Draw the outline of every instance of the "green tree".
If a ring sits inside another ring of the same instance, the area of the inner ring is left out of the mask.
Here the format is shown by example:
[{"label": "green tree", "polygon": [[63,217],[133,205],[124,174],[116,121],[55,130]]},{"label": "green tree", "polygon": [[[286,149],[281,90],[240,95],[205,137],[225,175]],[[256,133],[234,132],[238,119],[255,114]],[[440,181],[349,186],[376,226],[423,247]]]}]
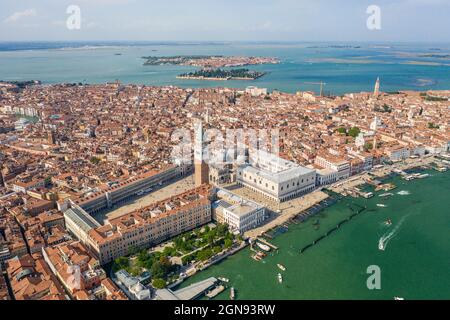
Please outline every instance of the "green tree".
[{"label": "green tree", "polygon": [[225,239],[224,245],[226,249],[228,249],[232,247],[233,243],[233,241],[229,239]]},{"label": "green tree", "polygon": [[128,270],[130,266],[130,262],[128,258],[124,257],[120,257],[114,260],[113,268],[113,271],[116,272],[120,270]]},{"label": "green tree", "polygon": [[361,132],[359,128],[356,127],[352,127],[350,130],[349,128],[348,135],[354,138],[356,138],[360,133]]},{"label": "green tree", "polygon": [[209,259],[213,256],[213,252],[212,249],[208,249],[210,248],[202,250],[197,253],[197,259],[201,261],[205,261]]},{"label": "green tree", "polygon": [[364,149],[366,152],[373,149],[373,147],[374,147],[372,143],[369,142],[364,145]]},{"label": "green tree", "polygon": [[157,289],[164,289],[166,285],[166,281],[160,278],[157,278],[152,281],[152,283],[153,287]]},{"label": "green tree", "polygon": [[337,131],[338,133],[342,134],[346,134],[347,132],[346,128],[340,127],[342,128],[338,128]]}]

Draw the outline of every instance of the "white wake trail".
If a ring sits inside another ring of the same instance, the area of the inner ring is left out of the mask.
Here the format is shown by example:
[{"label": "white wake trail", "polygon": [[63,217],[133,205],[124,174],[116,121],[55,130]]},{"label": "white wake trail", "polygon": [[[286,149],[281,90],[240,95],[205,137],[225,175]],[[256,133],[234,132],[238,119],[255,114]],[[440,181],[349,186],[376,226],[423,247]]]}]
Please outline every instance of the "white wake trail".
[{"label": "white wake trail", "polygon": [[402,217],[398,224],[395,226],[393,230],[384,234],[379,240],[379,249],[383,251],[385,250],[388,244],[397,234],[400,228],[406,219],[409,215],[409,214],[403,217]]}]

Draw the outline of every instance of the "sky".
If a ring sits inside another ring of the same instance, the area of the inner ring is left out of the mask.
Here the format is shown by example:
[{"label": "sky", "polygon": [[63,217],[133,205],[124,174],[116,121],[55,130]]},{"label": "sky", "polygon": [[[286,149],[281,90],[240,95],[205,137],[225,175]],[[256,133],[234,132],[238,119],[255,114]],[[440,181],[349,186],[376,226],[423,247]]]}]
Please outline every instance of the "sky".
[{"label": "sky", "polygon": [[[110,41],[119,40],[142,41],[379,41],[430,42],[450,42],[450,0],[278,0],[0,0],[0,41],[76,41],[97,40]],[[66,11],[71,4],[80,7],[81,19],[80,29],[68,30],[66,22],[70,15]],[[366,11],[371,4],[380,7],[380,29],[368,30],[367,21],[370,15]]]}]

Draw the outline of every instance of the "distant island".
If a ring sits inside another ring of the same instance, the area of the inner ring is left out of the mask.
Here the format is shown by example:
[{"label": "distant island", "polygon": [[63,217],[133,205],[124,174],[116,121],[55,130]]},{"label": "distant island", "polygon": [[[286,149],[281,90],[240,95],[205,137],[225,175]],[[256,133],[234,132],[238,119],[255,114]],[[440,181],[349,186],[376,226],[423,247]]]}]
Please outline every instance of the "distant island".
[{"label": "distant island", "polygon": [[222,81],[231,80],[254,80],[259,78],[265,75],[265,72],[251,71],[248,69],[233,69],[229,70],[219,69],[204,69],[198,71],[182,74],[177,77],[179,79],[209,80],[218,80]]},{"label": "distant island", "polygon": [[204,68],[216,68],[214,69],[229,67],[239,67],[251,65],[273,64],[277,64],[281,62],[277,58],[269,57],[252,57],[232,56],[228,57],[224,56],[192,55],[190,56],[173,56],[159,57],[153,56],[141,57],[147,61],[143,62],[145,66],[170,65],[192,66]]},{"label": "distant island", "polygon": [[450,54],[422,54],[420,55],[419,56],[419,57],[426,58],[433,58],[444,59],[448,59],[450,58]]}]

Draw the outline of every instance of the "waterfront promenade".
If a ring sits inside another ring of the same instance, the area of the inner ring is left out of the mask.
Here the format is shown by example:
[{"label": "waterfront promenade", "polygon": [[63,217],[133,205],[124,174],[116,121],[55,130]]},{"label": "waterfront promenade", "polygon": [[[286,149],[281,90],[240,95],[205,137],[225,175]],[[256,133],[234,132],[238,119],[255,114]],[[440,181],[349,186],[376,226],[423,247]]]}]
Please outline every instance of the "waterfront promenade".
[{"label": "waterfront promenade", "polygon": [[369,179],[378,178],[383,178],[391,174],[396,170],[400,170],[402,171],[411,169],[422,166],[427,166],[436,161],[435,157],[429,157],[425,158],[411,159],[407,159],[403,162],[400,162],[392,165],[386,166],[379,169],[375,169],[369,172],[365,172],[358,175],[350,178],[344,181],[337,182],[328,188],[334,192],[342,194],[346,190],[354,188],[362,185],[366,183]]},{"label": "waterfront promenade", "polygon": [[[246,232],[244,236],[247,238],[256,238],[273,229],[288,222],[301,213],[327,199],[328,195],[320,190],[316,191],[297,199],[292,200],[284,203],[278,204],[268,201],[252,191],[242,187],[240,188],[233,188],[233,191],[241,196],[263,204],[271,211],[271,220],[267,223],[260,227]],[[346,190],[360,186],[366,183],[369,179],[386,177],[394,172],[394,170],[407,170],[422,166],[427,166],[437,160],[433,157],[425,157],[427,158],[409,159],[395,164],[372,170],[371,172],[365,172],[361,174],[339,182],[328,188],[337,193],[342,193]]]}]

